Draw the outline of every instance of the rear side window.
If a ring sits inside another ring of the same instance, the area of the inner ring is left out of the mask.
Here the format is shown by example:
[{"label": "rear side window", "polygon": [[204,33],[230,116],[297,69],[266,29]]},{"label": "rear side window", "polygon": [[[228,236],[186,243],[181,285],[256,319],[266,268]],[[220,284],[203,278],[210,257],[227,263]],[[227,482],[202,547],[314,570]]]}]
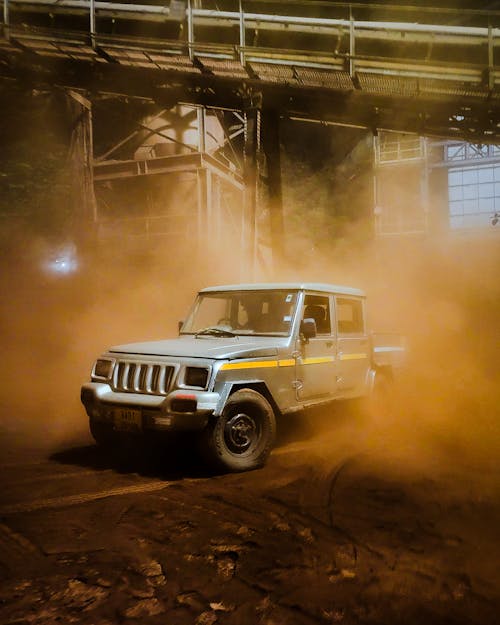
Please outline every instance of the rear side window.
[{"label": "rear side window", "polygon": [[363,312],[363,305],[361,300],[348,298],[336,298],[336,307],[338,332],[340,334],[364,333]]},{"label": "rear side window", "polygon": [[312,318],[316,322],[317,334],[331,334],[330,312],[329,305],[329,297],[309,294],[305,297],[303,318]]}]

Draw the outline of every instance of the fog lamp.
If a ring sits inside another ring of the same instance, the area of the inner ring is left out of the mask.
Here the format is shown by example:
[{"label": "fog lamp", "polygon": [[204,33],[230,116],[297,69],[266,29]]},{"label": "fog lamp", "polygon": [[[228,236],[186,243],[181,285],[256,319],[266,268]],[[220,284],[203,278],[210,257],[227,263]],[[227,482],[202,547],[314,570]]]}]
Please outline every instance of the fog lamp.
[{"label": "fog lamp", "polygon": [[177,395],[172,399],[170,408],[174,412],[196,412],[197,406],[197,400],[195,396],[191,395]]}]

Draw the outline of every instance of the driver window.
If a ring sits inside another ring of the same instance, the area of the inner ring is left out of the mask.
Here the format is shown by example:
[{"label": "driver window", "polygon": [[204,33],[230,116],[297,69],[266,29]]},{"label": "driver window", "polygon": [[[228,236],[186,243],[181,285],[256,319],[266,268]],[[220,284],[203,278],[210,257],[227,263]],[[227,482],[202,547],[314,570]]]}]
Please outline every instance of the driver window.
[{"label": "driver window", "polygon": [[310,295],[306,295],[305,299],[303,319],[312,318],[316,323],[317,334],[331,334],[331,324],[330,317],[329,296]]}]

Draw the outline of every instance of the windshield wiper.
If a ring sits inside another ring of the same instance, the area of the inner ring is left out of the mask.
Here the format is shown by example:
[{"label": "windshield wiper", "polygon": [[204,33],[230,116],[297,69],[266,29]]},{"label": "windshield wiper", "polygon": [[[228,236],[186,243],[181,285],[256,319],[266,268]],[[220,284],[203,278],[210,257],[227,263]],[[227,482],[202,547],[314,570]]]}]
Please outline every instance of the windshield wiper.
[{"label": "windshield wiper", "polygon": [[195,337],[202,335],[220,336],[229,337],[234,337],[238,335],[228,330],[217,327],[207,327],[195,333]]}]

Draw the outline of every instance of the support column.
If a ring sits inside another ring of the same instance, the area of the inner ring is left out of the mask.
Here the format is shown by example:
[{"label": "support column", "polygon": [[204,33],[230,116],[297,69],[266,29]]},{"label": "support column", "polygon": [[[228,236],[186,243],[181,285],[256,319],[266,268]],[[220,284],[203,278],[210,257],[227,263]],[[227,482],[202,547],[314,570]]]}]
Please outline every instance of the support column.
[{"label": "support column", "polygon": [[246,111],[244,115],[244,152],[243,175],[245,185],[244,196],[244,205],[242,229],[242,248],[245,252],[242,259],[241,272],[254,280],[256,269],[256,231],[257,185],[257,156],[260,145],[260,111],[254,108]]},{"label": "support column", "polygon": [[283,208],[282,185],[281,162],[280,139],[280,112],[275,109],[264,109],[263,114],[262,132],[263,140],[263,149],[265,153],[267,168],[268,206],[269,204],[271,249],[273,260],[282,259],[284,254],[284,227]]},{"label": "support column", "polygon": [[207,171],[204,167],[197,168],[197,213],[198,235],[198,247],[202,248],[201,242],[207,240],[208,234],[207,205]]},{"label": "support column", "polygon": [[94,189],[93,170],[93,145],[92,112],[91,102],[79,93],[70,90],[66,93],[72,121],[72,131],[69,157],[73,186],[73,210],[77,223],[81,223],[86,226],[97,221],[97,208]]},{"label": "support column", "polygon": [[9,40],[10,36],[9,29],[10,18],[9,13],[9,8],[8,4],[9,0],[3,0],[3,15],[4,29],[4,33],[3,33],[6,40]]}]

